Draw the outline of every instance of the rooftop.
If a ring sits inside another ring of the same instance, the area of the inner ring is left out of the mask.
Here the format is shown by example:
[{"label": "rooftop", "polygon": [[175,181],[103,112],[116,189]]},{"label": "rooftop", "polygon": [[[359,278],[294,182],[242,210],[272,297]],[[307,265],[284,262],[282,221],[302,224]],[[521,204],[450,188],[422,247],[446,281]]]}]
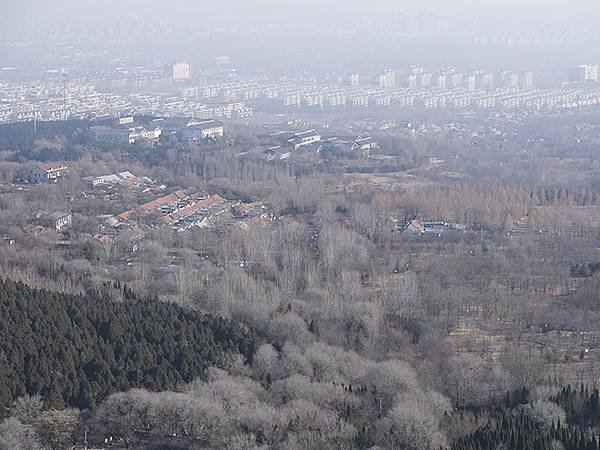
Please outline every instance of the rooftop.
[{"label": "rooftop", "polygon": [[40,166],[38,167],[47,172],[55,171],[60,170],[64,170],[68,168],[64,162],[48,162],[50,163],[45,163],[38,165]]},{"label": "rooftop", "polygon": [[212,120],[209,120],[205,121],[199,122],[189,126],[189,128],[200,130],[203,130],[215,128],[219,128],[224,126],[224,123],[220,121]]},{"label": "rooftop", "polygon": [[121,221],[126,221],[130,220],[139,215],[144,215],[149,213],[157,209],[162,206],[177,202],[177,201],[185,196],[185,192],[183,190],[179,190],[172,193],[158,198],[128,211],[126,211],[118,215],[117,218]]}]

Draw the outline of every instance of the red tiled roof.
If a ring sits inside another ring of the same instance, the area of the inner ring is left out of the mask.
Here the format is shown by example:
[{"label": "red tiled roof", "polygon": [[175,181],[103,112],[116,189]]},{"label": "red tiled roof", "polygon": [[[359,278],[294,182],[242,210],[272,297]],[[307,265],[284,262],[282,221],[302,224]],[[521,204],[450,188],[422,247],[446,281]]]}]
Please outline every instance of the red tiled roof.
[{"label": "red tiled roof", "polygon": [[411,227],[413,231],[422,232],[425,230],[425,226],[422,221],[421,221],[418,219],[414,219],[410,221],[408,228],[411,229]]},{"label": "red tiled roof", "polygon": [[162,219],[165,224],[171,224],[181,219],[191,215],[204,208],[206,208],[223,199],[218,194],[214,194],[209,196],[208,197],[193,204],[185,207],[173,213],[163,216]]},{"label": "red tiled roof", "polygon": [[121,185],[127,189],[129,189],[133,187],[138,185],[140,181],[139,178],[134,176],[135,177],[128,178],[122,181]]},{"label": "red tiled roof", "polygon": [[131,210],[122,213],[116,216],[120,221],[127,221],[138,215],[143,215],[148,214],[153,211],[157,209],[161,206],[173,203],[185,196],[185,193],[182,189],[171,194],[166,195],[144,204],[137,207]]},{"label": "red tiled roof", "polygon": [[43,170],[47,172],[49,172],[59,170],[64,170],[68,168],[64,162],[48,162],[50,163],[45,163],[40,165],[39,167]]},{"label": "red tiled roof", "polygon": [[158,198],[150,202],[144,204],[136,208],[139,212],[143,214],[151,212],[157,209],[161,206],[175,202],[181,198],[185,197],[185,192],[181,190]]}]

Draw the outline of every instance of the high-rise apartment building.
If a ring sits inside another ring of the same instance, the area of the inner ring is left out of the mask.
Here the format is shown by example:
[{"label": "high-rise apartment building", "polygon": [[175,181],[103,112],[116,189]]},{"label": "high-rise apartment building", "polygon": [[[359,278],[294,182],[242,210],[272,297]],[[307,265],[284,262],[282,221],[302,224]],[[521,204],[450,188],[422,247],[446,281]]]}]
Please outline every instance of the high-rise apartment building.
[{"label": "high-rise apartment building", "polygon": [[598,64],[584,64],[574,67],[572,67],[569,72],[569,82],[598,82],[599,78],[599,69]]},{"label": "high-rise apartment building", "polygon": [[502,73],[502,78],[504,85],[505,88],[510,89],[514,89],[519,87],[519,74],[516,72],[509,71],[505,71],[503,72]]},{"label": "high-rise apartment building", "polygon": [[470,74],[466,79],[466,88],[468,92],[472,92],[476,90],[477,90],[477,75],[475,74]]},{"label": "high-rise apartment building", "polygon": [[386,69],[379,77],[379,87],[383,89],[394,89],[396,84],[395,77],[395,71],[394,71],[390,69]]},{"label": "high-rise apartment building", "polygon": [[178,62],[173,65],[172,72],[173,80],[177,81],[180,80],[189,80],[191,77],[191,68],[190,64],[183,62]]},{"label": "high-rise apartment building", "polygon": [[519,87],[522,89],[526,90],[530,90],[534,88],[534,84],[533,71],[530,69],[524,71],[519,74]]}]

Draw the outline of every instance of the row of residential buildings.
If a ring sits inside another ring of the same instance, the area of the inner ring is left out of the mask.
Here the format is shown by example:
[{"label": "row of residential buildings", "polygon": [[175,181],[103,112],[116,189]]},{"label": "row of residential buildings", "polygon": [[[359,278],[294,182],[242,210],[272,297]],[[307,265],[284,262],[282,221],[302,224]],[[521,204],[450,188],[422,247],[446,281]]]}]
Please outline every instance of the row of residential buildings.
[{"label": "row of residential buildings", "polygon": [[130,229],[141,226],[167,226],[176,231],[183,231],[195,227],[203,228],[228,227],[234,224],[241,224],[248,219],[272,220],[265,205],[261,203],[244,204],[238,201],[228,200],[217,194],[203,195],[196,193],[189,193],[183,190],[178,190],[168,194],[159,196],[148,202],[135,207],[108,219],[107,224],[117,229]]},{"label": "row of residential buildings", "polygon": [[243,118],[251,116],[254,111],[243,100],[231,99],[196,100],[185,96],[166,93],[153,94],[133,91],[127,94],[98,91],[94,85],[86,82],[80,83],[72,81],[66,82],[56,80],[37,83],[19,83],[0,81],[0,123],[38,120],[43,121],[52,121],[79,118],[116,117],[126,112],[160,116],[193,116],[198,119],[220,119]]},{"label": "row of residential buildings", "polygon": [[[477,70],[465,73],[449,68],[432,72],[419,65],[411,67],[407,77],[400,78],[393,69],[387,69],[375,77],[370,76],[365,83],[357,72],[328,82],[319,82],[315,76],[305,75],[294,77],[270,78],[264,75],[214,75],[169,87],[160,85],[155,89],[136,87],[135,83],[123,87],[115,80],[110,84],[115,90],[97,89],[92,81],[70,79],[63,71],[44,81],[23,83],[0,80],[0,123],[36,120],[60,120],[71,118],[117,117],[124,113],[144,114],[160,117],[193,117],[198,120],[246,119],[256,111],[277,112],[291,109],[334,110],[341,108],[389,107],[408,108],[419,106],[430,108],[488,108],[492,107],[503,108],[522,107],[585,106],[597,96],[598,64],[584,64],[571,68],[569,75],[571,83],[548,89],[535,89],[534,71],[489,71]],[[190,69],[188,63],[178,63],[173,68],[173,77],[187,80]],[[131,135],[132,139],[152,139],[153,130],[145,129]],[[569,98],[564,103],[560,98]]]}]

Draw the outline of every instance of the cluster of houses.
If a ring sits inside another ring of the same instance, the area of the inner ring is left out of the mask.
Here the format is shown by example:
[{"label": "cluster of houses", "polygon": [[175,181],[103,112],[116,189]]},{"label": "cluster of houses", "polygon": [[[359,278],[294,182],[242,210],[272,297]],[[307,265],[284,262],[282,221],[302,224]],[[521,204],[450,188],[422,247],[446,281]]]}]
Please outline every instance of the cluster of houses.
[{"label": "cluster of houses", "polygon": [[[39,211],[28,222],[23,228],[26,232],[32,235],[38,235],[52,229],[58,233],[66,232],[73,227],[73,217],[71,212],[59,211],[50,212],[48,211]],[[33,166],[29,176],[29,182],[38,184],[39,183],[57,182],[62,177],[69,173],[69,168],[65,162],[61,161],[40,163]]]},{"label": "cluster of houses", "polygon": [[180,139],[188,141],[197,141],[209,139],[217,139],[224,136],[224,126],[223,122],[211,119],[199,120],[192,118],[158,118],[143,123],[135,121],[133,115],[119,119],[112,124],[91,126],[91,132],[96,142],[106,145],[131,145],[142,142],[151,144],[158,142],[162,135],[175,136]]},{"label": "cluster of houses", "polygon": [[108,219],[107,223],[116,228],[132,228],[143,224],[151,226],[167,226],[174,230],[181,231],[195,227],[216,229],[221,228],[226,228],[236,223],[240,223],[252,218],[259,217],[266,220],[270,218],[267,213],[267,208],[261,203],[247,204],[225,199],[217,194],[208,195],[190,194],[183,190],[177,190],[169,194],[162,195],[150,201],[133,208]]},{"label": "cluster of houses", "polygon": [[24,226],[24,231],[32,235],[38,235],[47,231],[52,230],[58,233],[65,233],[73,227],[73,217],[71,212],[58,211],[51,213],[44,211],[40,211],[35,216],[28,224]]},{"label": "cluster of houses", "polygon": [[[147,227],[165,226],[177,231],[182,231],[193,227],[208,228],[217,231],[225,231],[235,225],[245,228],[257,223],[267,222],[273,219],[268,212],[268,208],[262,203],[245,204],[240,202],[226,199],[217,194],[206,195],[190,192],[180,189],[165,194],[166,186],[156,184],[150,177],[134,175],[130,170],[116,173],[82,178],[90,188],[81,194],[86,198],[101,198],[105,201],[113,202],[115,206],[127,198],[154,198],[117,215],[100,216],[104,224],[96,237],[100,239],[111,240],[118,235]],[[61,234],[74,226],[72,213],[62,211],[48,212],[44,211],[37,214],[25,227],[25,231],[33,235],[37,235],[52,229]],[[37,183],[55,181],[68,173],[69,167],[63,162],[37,164],[31,171],[31,181]],[[177,126],[174,120],[166,123],[165,129]]]},{"label": "cluster of houses", "polygon": [[325,137],[321,133],[314,129],[300,132],[278,131],[269,134],[267,140],[269,143],[263,152],[267,160],[280,159],[287,159],[295,152],[303,151],[317,154],[327,152],[335,154],[358,154],[365,157],[369,157],[371,151],[380,148],[377,142],[373,137],[366,135],[360,135],[356,137],[350,136],[333,136]]}]

